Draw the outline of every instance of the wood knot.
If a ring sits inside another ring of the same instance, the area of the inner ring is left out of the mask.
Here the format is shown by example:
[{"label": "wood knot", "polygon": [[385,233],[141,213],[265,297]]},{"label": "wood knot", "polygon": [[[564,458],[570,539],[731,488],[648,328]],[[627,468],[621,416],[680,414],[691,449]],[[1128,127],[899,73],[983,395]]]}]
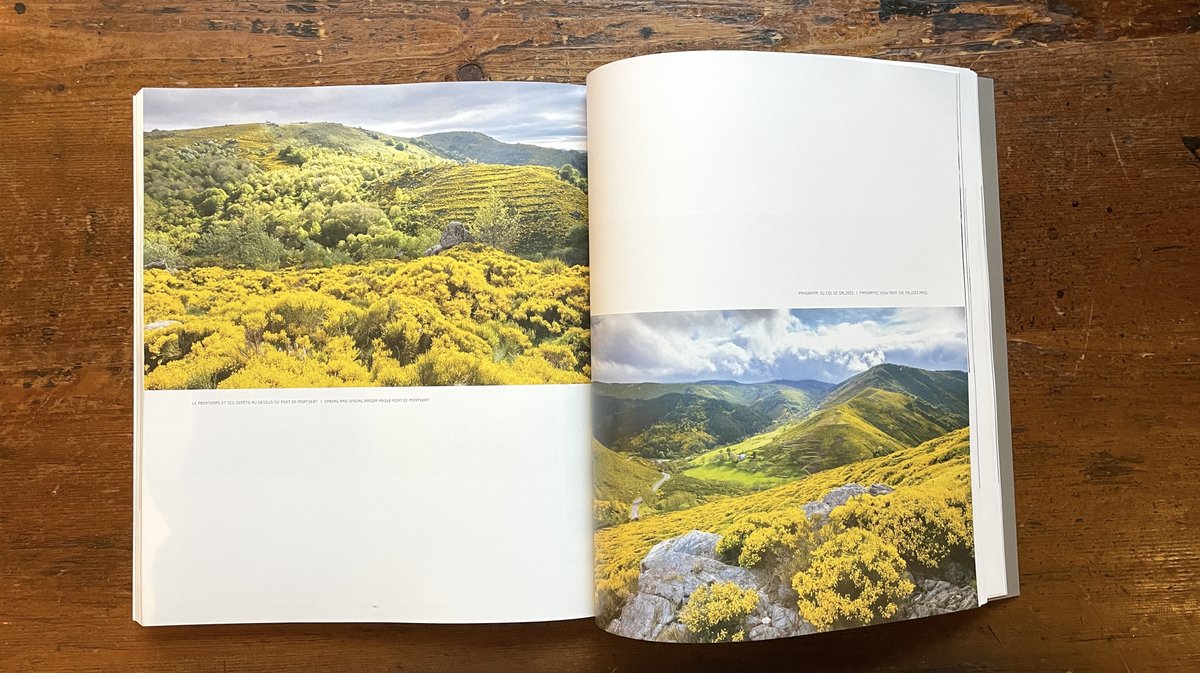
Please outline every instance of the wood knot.
[{"label": "wood knot", "polygon": [[468,63],[459,67],[456,72],[456,79],[459,81],[481,81],[485,78],[483,69],[479,64],[473,63]]},{"label": "wood knot", "polygon": [[1200,137],[1194,136],[1181,136],[1181,139],[1185,147],[1196,159],[1200,160]]}]

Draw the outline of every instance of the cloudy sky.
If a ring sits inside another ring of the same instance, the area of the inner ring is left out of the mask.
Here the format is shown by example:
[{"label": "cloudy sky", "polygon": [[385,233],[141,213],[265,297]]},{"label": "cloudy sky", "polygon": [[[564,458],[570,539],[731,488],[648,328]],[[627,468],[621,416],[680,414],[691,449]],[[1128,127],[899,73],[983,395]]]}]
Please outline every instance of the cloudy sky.
[{"label": "cloudy sky", "polygon": [[887,362],[935,370],[967,370],[965,310],[961,308],[913,308],[901,309],[709,311],[631,314],[592,316],[593,377],[603,382],[692,382],[702,380],[729,380],[747,383],[780,380],[818,380],[838,383],[875,365]]},{"label": "cloudy sky", "polygon": [[505,142],[519,142],[566,149],[585,149],[585,88],[577,85],[518,82],[455,82],[377,86],[348,86],[293,88],[149,89],[144,95],[144,128],[167,130],[253,122],[334,122],[406,137],[446,131],[479,131]]}]

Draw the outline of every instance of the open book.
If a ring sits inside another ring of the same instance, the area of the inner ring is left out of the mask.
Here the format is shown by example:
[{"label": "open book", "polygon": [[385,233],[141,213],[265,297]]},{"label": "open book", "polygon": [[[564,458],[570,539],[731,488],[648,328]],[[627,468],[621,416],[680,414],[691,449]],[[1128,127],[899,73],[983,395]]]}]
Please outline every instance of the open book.
[{"label": "open book", "polygon": [[684,643],[768,639],[945,613],[1018,593],[991,84],[965,69],[836,57],[769,53],[697,52],[638,57],[597,68],[584,86],[537,83],[451,83],[275,89],[147,89],[134,97],[136,178],[134,618],[145,625],[258,622],[510,622],[595,617],[601,628],[626,637]]}]

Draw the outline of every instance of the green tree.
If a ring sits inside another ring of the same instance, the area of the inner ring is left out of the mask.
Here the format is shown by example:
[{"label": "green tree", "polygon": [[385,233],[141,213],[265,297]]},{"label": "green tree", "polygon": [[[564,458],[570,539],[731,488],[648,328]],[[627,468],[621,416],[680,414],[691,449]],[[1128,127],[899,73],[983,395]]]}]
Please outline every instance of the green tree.
[{"label": "green tree", "polygon": [[319,232],[313,235],[314,240],[329,248],[334,248],[352,234],[367,234],[373,226],[381,226],[390,229],[390,224],[382,210],[374,205],[353,201],[351,202],[335,203],[329,210],[327,215],[321,223]]},{"label": "green tree", "polygon": [[480,207],[476,210],[471,228],[471,232],[478,242],[486,244],[507,251],[511,249],[516,240],[519,224],[518,220],[507,206],[494,190],[489,190],[488,195]]},{"label": "green tree", "polygon": [[307,157],[299,150],[292,145],[288,145],[280,150],[277,155],[277,158],[284,163],[294,166],[301,166],[307,161]]},{"label": "green tree", "polygon": [[204,217],[212,216],[218,213],[222,210],[230,196],[223,189],[216,187],[205,189],[195,200],[195,207],[198,214]]},{"label": "green tree", "polygon": [[287,252],[282,244],[258,227],[231,222],[223,222],[214,225],[200,237],[195,246],[194,256],[206,264],[231,267],[246,267],[264,269],[277,269],[284,258]]}]

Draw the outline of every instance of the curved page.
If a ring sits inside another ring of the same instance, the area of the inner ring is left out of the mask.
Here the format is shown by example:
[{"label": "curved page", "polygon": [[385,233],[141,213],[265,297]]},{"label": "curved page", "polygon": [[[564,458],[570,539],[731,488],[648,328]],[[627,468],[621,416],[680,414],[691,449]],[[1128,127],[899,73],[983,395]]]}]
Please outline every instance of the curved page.
[{"label": "curved page", "polygon": [[960,96],[975,80],[969,71],[855,59],[785,54],[703,52],[649,56],[604,66],[589,76],[590,177],[593,188],[593,409],[595,461],[597,621],[612,634],[676,643],[760,640],[886,622],[974,607],[979,603],[972,511],[972,363],[964,265],[964,194],[976,189],[962,172]]}]

